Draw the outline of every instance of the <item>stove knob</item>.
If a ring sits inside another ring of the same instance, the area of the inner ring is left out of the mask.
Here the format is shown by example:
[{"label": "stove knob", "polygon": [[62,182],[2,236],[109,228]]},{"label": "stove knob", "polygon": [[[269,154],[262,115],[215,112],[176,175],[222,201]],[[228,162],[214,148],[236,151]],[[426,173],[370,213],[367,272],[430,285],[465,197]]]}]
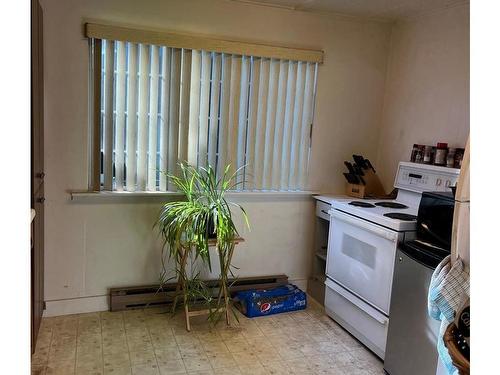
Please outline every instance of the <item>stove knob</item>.
[{"label": "stove knob", "polygon": [[439,177],[436,181],[436,186],[440,186],[442,183],[442,181]]}]

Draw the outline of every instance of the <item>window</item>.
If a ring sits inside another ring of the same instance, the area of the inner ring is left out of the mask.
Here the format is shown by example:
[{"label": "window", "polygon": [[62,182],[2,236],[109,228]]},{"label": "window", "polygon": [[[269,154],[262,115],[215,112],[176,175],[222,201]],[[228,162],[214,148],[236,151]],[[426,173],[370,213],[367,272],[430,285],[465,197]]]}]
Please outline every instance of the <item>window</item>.
[{"label": "window", "polygon": [[228,163],[235,169],[244,165],[244,172],[238,190],[267,190],[286,191],[303,190],[307,175],[317,71],[317,63],[206,51],[102,39],[93,45],[93,54],[100,54],[100,70],[96,64],[95,86],[100,82],[100,99],[99,144],[93,145],[100,149],[100,189],[122,191],[174,191],[164,172],[178,173],[178,163],[184,160],[195,166],[212,166],[219,174]]}]

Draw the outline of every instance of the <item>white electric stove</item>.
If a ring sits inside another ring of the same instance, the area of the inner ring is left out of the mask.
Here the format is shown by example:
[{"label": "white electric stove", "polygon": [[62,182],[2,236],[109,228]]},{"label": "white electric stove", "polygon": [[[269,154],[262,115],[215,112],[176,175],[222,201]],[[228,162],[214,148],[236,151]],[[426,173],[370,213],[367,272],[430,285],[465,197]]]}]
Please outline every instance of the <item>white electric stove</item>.
[{"label": "white electric stove", "polygon": [[343,326],[381,358],[384,358],[395,256],[398,245],[404,241],[414,238],[416,229],[418,208],[422,191],[449,191],[456,183],[459,173],[458,169],[447,168],[406,162],[400,162],[398,168],[394,186],[399,189],[396,200],[376,200],[358,199],[333,201],[330,213],[330,231],[329,235],[326,274],[325,310],[334,319]]},{"label": "white electric stove", "polygon": [[411,231],[416,230],[416,217],[418,210],[418,206],[412,205],[396,200],[358,200],[354,199],[346,202],[333,202],[332,208],[363,219],[367,221],[381,225],[389,229],[394,230],[399,232],[404,231]]}]

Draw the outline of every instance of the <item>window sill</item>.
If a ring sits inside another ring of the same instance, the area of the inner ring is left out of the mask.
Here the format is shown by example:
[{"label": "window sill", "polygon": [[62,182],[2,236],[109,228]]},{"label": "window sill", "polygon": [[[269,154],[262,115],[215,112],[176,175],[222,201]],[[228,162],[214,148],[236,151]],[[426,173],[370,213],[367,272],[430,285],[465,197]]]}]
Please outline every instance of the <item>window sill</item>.
[{"label": "window sill", "polygon": [[[70,191],[71,201],[76,202],[85,202],[114,201],[118,202],[121,201],[129,202],[136,201],[158,201],[173,200],[182,197],[182,194],[178,192],[151,192],[103,191],[98,192],[92,191]],[[250,200],[254,201],[267,200],[291,200],[308,199],[319,193],[311,191],[242,191],[240,192],[229,192],[225,195],[232,200]]]}]

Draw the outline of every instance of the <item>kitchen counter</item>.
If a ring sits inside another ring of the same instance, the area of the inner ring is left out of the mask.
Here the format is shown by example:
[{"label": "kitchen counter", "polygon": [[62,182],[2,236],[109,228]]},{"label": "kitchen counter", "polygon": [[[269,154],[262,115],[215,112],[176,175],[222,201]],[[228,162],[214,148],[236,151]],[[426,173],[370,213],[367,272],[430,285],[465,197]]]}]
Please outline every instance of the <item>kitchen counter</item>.
[{"label": "kitchen counter", "polygon": [[318,195],[314,195],[313,198],[331,205],[334,201],[344,200],[348,200],[350,201],[355,199],[355,198],[344,195],[339,194],[335,195],[325,194],[322,194]]}]

